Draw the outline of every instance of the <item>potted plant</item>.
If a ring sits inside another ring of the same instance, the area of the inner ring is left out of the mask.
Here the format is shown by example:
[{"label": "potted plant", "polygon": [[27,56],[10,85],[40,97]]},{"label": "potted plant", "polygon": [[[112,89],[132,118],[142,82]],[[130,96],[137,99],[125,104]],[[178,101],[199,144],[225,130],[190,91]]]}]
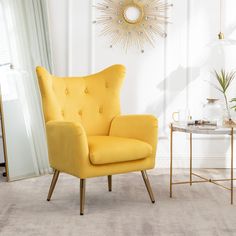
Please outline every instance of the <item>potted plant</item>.
[{"label": "potted plant", "polygon": [[[214,75],[217,80],[218,84],[217,86],[214,86],[216,89],[222,93],[224,98],[226,110],[227,112],[227,119],[223,121],[225,125],[235,125],[235,123],[232,119],[230,111],[230,108],[227,96],[227,92],[233,80],[234,80],[236,71],[233,71],[227,72],[223,69],[221,69],[218,73],[215,69],[214,74]],[[236,97],[235,100],[233,101],[236,101]],[[235,108],[236,110],[236,105]]]}]

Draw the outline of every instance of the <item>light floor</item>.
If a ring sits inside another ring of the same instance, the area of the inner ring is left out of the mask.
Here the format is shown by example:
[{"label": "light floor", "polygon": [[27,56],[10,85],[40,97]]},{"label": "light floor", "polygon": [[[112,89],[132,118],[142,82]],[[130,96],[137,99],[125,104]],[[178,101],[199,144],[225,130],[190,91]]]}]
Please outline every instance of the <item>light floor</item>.
[{"label": "light floor", "polygon": [[[184,235],[189,236],[200,235],[204,236],[213,235],[236,235],[236,195],[235,198],[235,205],[230,205],[230,192],[209,183],[190,185],[174,186],[173,193],[173,199],[169,199],[169,170],[165,169],[149,171],[149,176],[156,199],[156,204],[151,204],[140,173],[132,173],[124,175],[117,175],[113,177],[113,192],[107,192],[107,181],[106,177],[95,178],[87,180],[85,215],[80,217],[79,210],[79,180],[68,175],[63,174],[60,176],[51,202],[46,202],[46,196],[51,179],[51,175],[9,183],[0,182],[0,235],[19,236],[28,236],[41,235],[45,236],[62,235],[94,236],[98,235],[105,236],[111,236],[122,235],[126,236],[145,235],[155,235],[159,236],[166,235]],[[201,170],[201,174],[217,178],[226,176],[227,170]],[[187,170],[175,170],[175,178],[180,179],[188,179],[188,174]]]}]

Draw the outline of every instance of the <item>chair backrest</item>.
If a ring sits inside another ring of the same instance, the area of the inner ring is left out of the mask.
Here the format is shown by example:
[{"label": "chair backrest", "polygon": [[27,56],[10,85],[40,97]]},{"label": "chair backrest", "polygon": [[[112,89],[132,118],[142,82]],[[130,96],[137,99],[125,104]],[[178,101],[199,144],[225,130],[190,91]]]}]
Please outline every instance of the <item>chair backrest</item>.
[{"label": "chair backrest", "polygon": [[59,120],[76,122],[80,122],[84,125],[85,130],[88,135],[108,135],[111,122],[114,117],[120,114],[120,90],[125,74],[125,67],[121,65],[114,65],[98,73],[83,77],[58,77],[50,74],[45,68],[41,67],[36,68],[42,100],[45,122],[53,120]]}]

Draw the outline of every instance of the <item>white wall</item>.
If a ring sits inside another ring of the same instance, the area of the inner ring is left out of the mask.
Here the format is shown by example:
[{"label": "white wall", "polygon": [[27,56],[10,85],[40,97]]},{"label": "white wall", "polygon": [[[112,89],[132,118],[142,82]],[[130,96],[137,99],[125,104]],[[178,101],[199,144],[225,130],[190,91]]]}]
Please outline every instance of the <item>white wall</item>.
[{"label": "white wall", "polygon": [[[110,49],[107,38],[98,36],[100,27],[92,24],[96,11],[91,6],[102,0],[87,1],[83,0],[49,0],[50,24],[52,35],[52,44],[55,69],[55,74],[62,75],[83,75],[100,70],[112,64],[119,63],[126,65],[127,69],[127,75],[122,92],[122,113],[151,113],[159,118],[159,139],[157,155],[157,164],[166,168],[169,164],[169,135],[168,124],[171,120],[172,112],[182,108],[189,107],[193,118],[201,118],[202,104],[207,97],[222,97],[205,81],[211,79],[211,71],[216,68],[236,69],[236,47],[206,46],[215,39],[219,31],[219,1],[213,0],[169,0],[175,5],[168,13],[173,24],[168,25],[167,32],[168,36],[165,40],[161,38],[157,40],[155,48],[146,48],[144,54],[134,51],[126,53],[119,47]],[[194,165],[205,167],[220,167],[229,166],[229,141],[227,137],[194,136]],[[223,1],[224,5],[223,12],[223,26],[225,35],[236,38],[236,19],[234,10],[236,6],[236,0]],[[175,158],[175,166],[184,167],[188,165],[188,136],[177,134],[174,142]],[[235,83],[231,94],[236,96]]]}]

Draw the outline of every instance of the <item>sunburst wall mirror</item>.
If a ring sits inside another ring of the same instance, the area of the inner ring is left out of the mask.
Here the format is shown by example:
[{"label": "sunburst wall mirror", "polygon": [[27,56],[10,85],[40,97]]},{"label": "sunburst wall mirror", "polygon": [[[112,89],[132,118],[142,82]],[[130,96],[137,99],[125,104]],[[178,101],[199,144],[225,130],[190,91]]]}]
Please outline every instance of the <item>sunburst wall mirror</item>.
[{"label": "sunburst wall mirror", "polygon": [[135,47],[143,53],[144,51],[144,45],[147,43],[154,47],[157,36],[166,37],[165,26],[169,23],[167,14],[167,10],[174,5],[166,3],[162,0],[103,0],[98,3],[94,6],[98,12],[98,15],[94,23],[102,25],[101,34],[103,36],[108,36],[110,39],[110,46],[111,48],[117,44],[121,44],[126,52],[131,47]]}]

